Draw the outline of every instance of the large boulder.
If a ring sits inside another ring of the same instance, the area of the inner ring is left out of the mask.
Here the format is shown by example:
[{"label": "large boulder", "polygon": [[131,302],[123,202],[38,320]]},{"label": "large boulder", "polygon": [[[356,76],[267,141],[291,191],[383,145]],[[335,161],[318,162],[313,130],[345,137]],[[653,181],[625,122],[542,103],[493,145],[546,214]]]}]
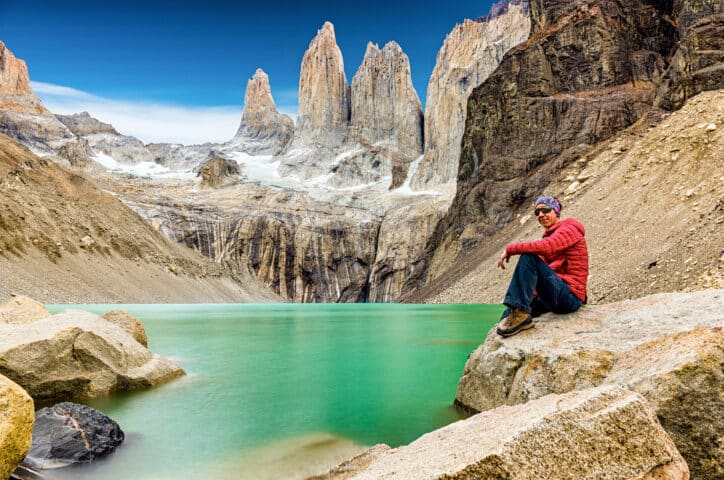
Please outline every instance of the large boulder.
[{"label": "large boulder", "polygon": [[32,299],[21,295],[17,295],[0,305],[0,324],[18,324],[31,323],[43,318],[51,317],[50,313],[43,304]]},{"label": "large boulder", "polygon": [[455,403],[477,411],[527,402],[545,395],[609,384],[619,384],[641,394],[651,403],[663,426],[671,436],[697,479],[719,479],[724,473],[724,438],[724,372],[724,290],[711,290],[693,293],[662,294],[611,304],[585,307],[571,315],[545,315],[536,321],[536,328],[505,340],[491,332],[484,343],[472,353],[464,369]]},{"label": "large boulder", "polygon": [[360,472],[348,477],[331,475],[327,478],[349,478],[357,480],[378,479],[480,479],[493,480],[586,479],[689,480],[689,472],[685,462],[644,398],[635,393],[617,386],[607,386],[559,395],[550,395],[523,405],[505,406],[479,414],[424,435],[410,444],[383,454]]},{"label": "large boulder", "polygon": [[96,315],[83,311],[70,310],[21,326],[14,324],[0,324],[0,372],[19,384],[36,400],[47,401],[58,399],[97,397],[113,392],[150,387],[183,375],[184,371],[176,364],[158,355],[152,353],[134,339],[128,332]]},{"label": "large boulder", "polygon": [[214,155],[213,157],[208,159],[197,166],[197,177],[201,177],[201,185],[214,188],[219,187],[234,181],[240,178],[241,172],[239,165],[236,161],[228,159],[218,155]]},{"label": "large boulder", "polygon": [[32,399],[19,385],[0,374],[0,479],[8,478],[28,452],[31,444],[31,435],[34,419],[34,404]]},{"label": "large boulder", "polygon": [[87,463],[113,452],[124,440],[124,433],[116,422],[97,410],[82,404],[64,402],[39,410],[35,416],[35,424],[32,431],[32,444],[23,464],[33,469],[44,469],[55,468],[78,463]]}]

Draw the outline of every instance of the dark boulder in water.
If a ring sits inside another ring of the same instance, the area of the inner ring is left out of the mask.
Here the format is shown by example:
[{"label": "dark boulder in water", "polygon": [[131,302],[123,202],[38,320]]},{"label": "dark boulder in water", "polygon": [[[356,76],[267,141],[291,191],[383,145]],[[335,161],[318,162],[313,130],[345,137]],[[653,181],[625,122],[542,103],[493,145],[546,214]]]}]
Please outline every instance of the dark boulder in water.
[{"label": "dark boulder in water", "polygon": [[32,444],[28,454],[22,464],[33,469],[42,469],[55,468],[78,463],[87,463],[113,452],[124,440],[124,434],[118,424],[98,410],[84,405],[68,402],[64,402],[37,411],[35,423],[32,434]]}]

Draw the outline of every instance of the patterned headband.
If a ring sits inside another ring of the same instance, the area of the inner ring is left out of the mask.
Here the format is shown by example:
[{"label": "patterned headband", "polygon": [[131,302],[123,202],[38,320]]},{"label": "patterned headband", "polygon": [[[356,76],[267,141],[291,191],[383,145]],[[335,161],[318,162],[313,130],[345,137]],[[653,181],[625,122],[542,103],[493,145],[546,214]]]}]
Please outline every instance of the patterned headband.
[{"label": "patterned headband", "polygon": [[535,208],[539,205],[544,205],[554,210],[557,216],[560,217],[560,213],[562,208],[561,204],[557,198],[550,196],[542,196],[537,199],[535,203]]}]

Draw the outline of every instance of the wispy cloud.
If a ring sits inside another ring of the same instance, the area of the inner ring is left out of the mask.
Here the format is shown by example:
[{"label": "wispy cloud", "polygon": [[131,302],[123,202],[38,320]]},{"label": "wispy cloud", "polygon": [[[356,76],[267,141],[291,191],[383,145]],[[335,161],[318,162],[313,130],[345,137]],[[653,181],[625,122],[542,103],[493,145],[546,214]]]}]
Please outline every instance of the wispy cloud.
[{"label": "wispy cloud", "polygon": [[31,87],[53,113],[70,114],[86,111],[99,120],[111,124],[121,133],[136,137],[147,143],[154,142],[193,144],[209,142],[222,142],[232,138],[238,126],[242,112],[238,106],[218,107],[198,107],[114,100],[100,97],[73,88],[41,82],[31,81]]}]

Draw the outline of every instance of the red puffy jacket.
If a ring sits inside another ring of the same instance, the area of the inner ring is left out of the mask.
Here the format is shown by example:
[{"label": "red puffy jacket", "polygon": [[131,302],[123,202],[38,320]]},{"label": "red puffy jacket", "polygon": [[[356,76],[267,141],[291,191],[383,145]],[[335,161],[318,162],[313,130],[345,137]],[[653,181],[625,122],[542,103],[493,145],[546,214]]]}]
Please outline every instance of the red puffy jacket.
[{"label": "red puffy jacket", "polygon": [[545,231],[541,240],[511,244],[506,247],[506,255],[533,254],[539,255],[569,287],[572,293],[581,300],[585,302],[588,275],[589,271],[588,265],[589,261],[587,246],[585,238],[585,229],[581,223],[571,217],[557,222]]}]

